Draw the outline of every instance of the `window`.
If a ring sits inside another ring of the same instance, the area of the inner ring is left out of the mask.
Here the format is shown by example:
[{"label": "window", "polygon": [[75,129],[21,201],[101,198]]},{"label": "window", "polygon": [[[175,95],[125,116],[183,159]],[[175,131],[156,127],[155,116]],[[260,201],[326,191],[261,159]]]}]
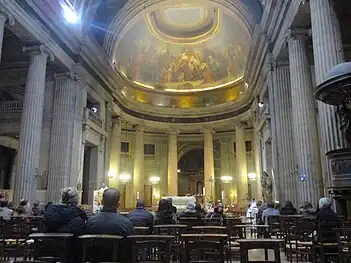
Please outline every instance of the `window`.
[{"label": "window", "polygon": [[144,144],[144,155],[155,155],[155,145],[151,144]]},{"label": "window", "polygon": [[129,153],[129,143],[127,142],[121,142],[121,153]]},{"label": "window", "polygon": [[252,145],[251,141],[245,141],[245,146],[246,152],[252,152]]}]

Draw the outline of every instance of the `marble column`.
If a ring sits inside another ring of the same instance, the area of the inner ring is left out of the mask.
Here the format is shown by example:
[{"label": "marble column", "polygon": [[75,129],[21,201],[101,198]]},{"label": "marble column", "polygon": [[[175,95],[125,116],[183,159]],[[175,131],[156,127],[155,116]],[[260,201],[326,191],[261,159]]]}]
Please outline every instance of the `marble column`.
[{"label": "marble column", "polygon": [[262,193],[261,174],[262,172],[260,158],[261,154],[260,143],[260,138],[259,134],[255,133],[254,139],[253,144],[254,142],[254,146],[253,148],[255,165],[256,179],[256,200],[262,200]]},{"label": "marble column", "polygon": [[290,65],[291,93],[292,103],[293,131],[295,155],[297,166],[297,171],[298,175],[297,186],[299,205],[306,201],[312,201],[319,199],[321,192],[321,177],[320,156],[318,139],[316,113],[315,110],[315,101],[313,95],[313,89],[310,68],[307,55],[307,47],[308,31],[301,29],[293,29],[288,32],[289,59]]},{"label": "marble column", "polygon": [[279,177],[278,186],[280,188],[278,199],[281,203],[289,200],[296,204],[297,200],[296,184],[297,178],[295,171],[296,167],[293,141],[292,122],[292,108],[290,80],[290,71],[288,62],[276,61],[272,63],[270,97],[272,97],[272,102],[270,106],[272,122],[274,122],[275,131],[273,140],[275,144],[277,155],[276,154],[277,162],[277,166],[276,177]]},{"label": "marble column", "polygon": [[204,135],[204,173],[205,195],[205,201],[210,201],[208,200],[214,201],[215,195],[215,187],[214,168],[214,164],[213,143],[213,133],[214,133],[213,129],[209,128],[203,128],[202,131]]},{"label": "marble column", "polygon": [[[344,54],[341,34],[338,20],[335,8],[334,7],[334,0],[310,0],[312,32],[314,63],[316,82],[316,86],[322,83],[328,71],[334,66],[340,63],[344,62]],[[330,185],[331,179],[329,174],[328,176],[327,160],[325,156],[326,152],[342,147],[347,147],[346,142],[342,133],[339,128],[340,122],[336,112],[336,107],[318,101],[318,107],[320,138],[324,187],[326,188]]]},{"label": "marble column", "polygon": [[109,187],[111,187],[118,188],[119,184],[120,168],[120,163],[121,141],[121,122],[120,118],[112,118],[112,127],[111,140],[111,144],[109,166],[108,176],[109,178]]},{"label": "marble column", "polygon": [[0,8],[0,61],[1,63],[2,51],[4,36],[4,34],[6,22],[10,23],[9,24],[9,25],[14,26],[15,23],[13,17],[5,10],[1,7]]},{"label": "marble column", "polygon": [[136,200],[139,196],[140,200],[144,198],[144,127],[142,126],[138,126],[136,127],[135,138],[135,146],[134,153],[135,151],[134,160],[134,164],[133,185],[133,192],[134,200]]},{"label": "marble column", "polygon": [[17,163],[17,171],[15,179],[14,196],[14,201],[17,205],[21,199],[35,200],[36,194],[36,176],[39,163],[39,158],[41,138],[42,128],[43,110],[47,61],[48,56],[53,59],[44,45],[24,47],[24,51],[30,54],[27,78],[25,88],[25,92],[21,122],[19,149]]},{"label": "marble column", "polygon": [[47,195],[47,200],[58,203],[61,199],[61,189],[71,186],[76,187],[78,183],[79,174],[83,168],[83,164],[81,161],[82,152],[84,149],[82,144],[83,130],[83,118],[87,95],[84,86],[85,84],[74,74],[69,73],[65,74],[55,74],[56,81],[54,95],[52,126],[49,160],[49,169]]},{"label": "marble column", "polygon": [[177,143],[177,135],[180,131],[172,129],[168,131],[168,175],[167,179],[168,185],[168,195],[173,196],[177,196],[178,194],[178,166],[177,168],[178,163],[177,154],[178,154]]},{"label": "marble column", "polygon": [[248,196],[248,181],[247,160],[245,142],[245,129],[241,125],[237,125],[236,127],[235,125],[235,133],[236,151],[237,171],[237,175],[236,179],[237,183],[237,187],[238,203],[240,207],[243,207]]}]

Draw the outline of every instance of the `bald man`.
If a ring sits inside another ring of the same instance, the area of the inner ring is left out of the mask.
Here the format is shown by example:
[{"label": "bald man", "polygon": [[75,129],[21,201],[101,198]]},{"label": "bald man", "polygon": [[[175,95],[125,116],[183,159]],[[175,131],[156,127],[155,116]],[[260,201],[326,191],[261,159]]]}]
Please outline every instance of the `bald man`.
[{"label": "bald man", "polygon": [[102,203],[103,207],[101,212],[95,215],[88,220],[86,227],[86,232],[89,234],[107,234],[124,236],[124,237],[135,234],[134,228],[132,223],[129,219],[124,216],[120,215],[117,211],[119,205],[120,197],[120,193],[117,189],[109,188],[104,191],[102,199]]}]

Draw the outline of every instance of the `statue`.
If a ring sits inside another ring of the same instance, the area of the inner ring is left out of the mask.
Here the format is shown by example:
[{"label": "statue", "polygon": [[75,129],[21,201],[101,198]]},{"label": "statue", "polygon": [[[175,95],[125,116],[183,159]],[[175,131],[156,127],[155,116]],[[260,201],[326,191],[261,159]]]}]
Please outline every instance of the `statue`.
[{"label": "statue", "polygon": [[341,119],[341,121],[340,130],[344,132],[345,138],[348,144],[351,145],[351,111],[345,103],[345,101],[339,108],[338,112]]},{"label": "statue", "polygon": [[269,202],[273,201],[273,185],[271,177],[267,172],[263,172],[261,178],[262,193],[263,201],[265,202]]}]

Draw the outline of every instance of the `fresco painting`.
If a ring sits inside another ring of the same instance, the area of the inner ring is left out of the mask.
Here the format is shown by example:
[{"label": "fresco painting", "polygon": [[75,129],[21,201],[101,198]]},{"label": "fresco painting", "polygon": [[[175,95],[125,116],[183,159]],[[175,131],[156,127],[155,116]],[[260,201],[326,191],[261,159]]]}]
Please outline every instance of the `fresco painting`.
[{"label": "fresco painting", "polygon": [[228,83],[241,78],[245,69],[247,55],[249,51],[249,45],[242,45],[248,41],[249,36],[243,36],[241,29],[235,27],[231,17],[224,15],[222,19],[221,26],[215,37],[201,43],[183,45],[163,41],[155,37],[150,31],[147,23],[144,18],[139,21],[129,30],[120,43],[118,47],[118,67],[130,80],[144,83],[162,89],[178,89],[205,88]]}]

